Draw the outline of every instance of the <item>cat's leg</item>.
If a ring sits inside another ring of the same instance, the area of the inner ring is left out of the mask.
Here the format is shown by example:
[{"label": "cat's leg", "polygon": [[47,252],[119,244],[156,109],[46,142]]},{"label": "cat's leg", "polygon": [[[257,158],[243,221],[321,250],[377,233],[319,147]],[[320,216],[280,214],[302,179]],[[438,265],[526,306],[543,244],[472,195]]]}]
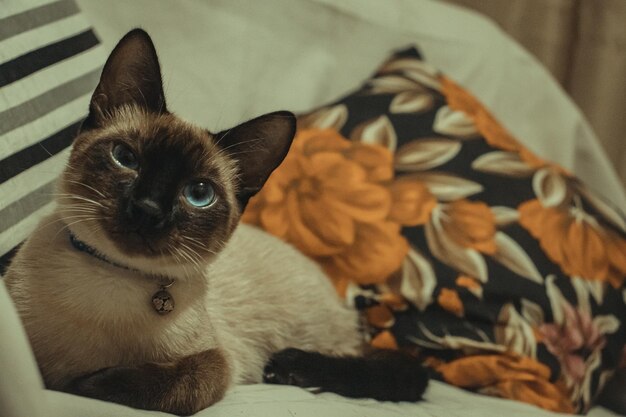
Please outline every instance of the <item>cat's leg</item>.
[{"label": "cat's leg", "polygon": [[129,367],[116,367],[106,368],[87,375],[76,378],[63,390],[79,395],[122,404],[137,408],[162,411],[180,415],[190,415],[213,404],[222,398],[230,383],[230,372],[228,364],[221,350],[213,349],[185,357],[177,361],[168,363],[150,363]]},{"label": "cat's leg", "polygon": [[347,397],[360,398],[372,398],[383,401],[419,401],[427,386],[429,377],[428,372],[414,356],[402,351],[378,350],[367,353],[361,357],[333,357],[314,352],[308,352],[293,348],[289,348],[276,353],[271,357],[264,370],[264,382],[276,384],[293,385],[305,388],[315,388],[320,392],[333,392]]}]

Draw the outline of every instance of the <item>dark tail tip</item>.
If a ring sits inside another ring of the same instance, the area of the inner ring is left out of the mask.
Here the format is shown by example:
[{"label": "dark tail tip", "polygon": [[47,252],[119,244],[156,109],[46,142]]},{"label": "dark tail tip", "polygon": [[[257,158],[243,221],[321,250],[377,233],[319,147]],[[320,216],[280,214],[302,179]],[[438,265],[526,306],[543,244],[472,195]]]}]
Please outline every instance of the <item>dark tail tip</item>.
[{"label": "dark tail tip", "polygon": [[269,383],[294,385],[302,387],[317,387],[319,391],[332,392],[348,397],[359,398],[371,398],[382,401],[420,401],[428,385],[429,373],[414,356],[401,351],[377,350],[363,357],[332,357],[313,352],[307,352],[291,348],[275,353],[266,366],[264,373],[264,382]]},{"label": "dark tail tip", "polygon": [[363,359],[370,375],[367,386],[370,391],[370,397],[382,401],[408,401],[413,402],[421,400],[429,382],[429,372],[416,357],[405,352],[393,350],[378,350],[364,357]]}]

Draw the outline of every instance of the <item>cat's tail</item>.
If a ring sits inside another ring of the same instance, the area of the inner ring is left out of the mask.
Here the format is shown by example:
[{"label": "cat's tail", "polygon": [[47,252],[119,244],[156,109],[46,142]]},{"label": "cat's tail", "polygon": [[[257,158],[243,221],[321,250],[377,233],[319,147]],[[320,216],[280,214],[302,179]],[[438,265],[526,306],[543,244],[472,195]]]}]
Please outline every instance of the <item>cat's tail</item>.
[{"label": "cat's tail", "polygon": [[403,351],[387,350],[375,350],[361,357],[333,357],[314,352],[308,352],[293,348],[289,348],[276,353],[271,357],[264,370],[264,382],[274,384],[293,385],[305,388],[314,388],[320,392],[333,392],[347,397],[360,398],[371,398],[383,401],[416,401],[420,400],[428,384],[429,377],[428,372],[417,358]]}]

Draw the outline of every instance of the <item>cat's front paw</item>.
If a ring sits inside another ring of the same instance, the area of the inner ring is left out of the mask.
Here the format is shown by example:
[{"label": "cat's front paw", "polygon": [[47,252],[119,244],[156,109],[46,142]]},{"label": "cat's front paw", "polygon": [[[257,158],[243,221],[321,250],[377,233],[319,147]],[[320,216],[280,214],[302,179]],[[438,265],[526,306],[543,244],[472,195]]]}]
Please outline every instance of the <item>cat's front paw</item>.
[{"label": "cat's front paw", "polygon": [[78,395],[141,408],[147,408],[139,405],[142,395],[137,395],[138,388],[145,385],[140,379],[143,373],[136,367],[110,367],[76,378],[66,387],[66,391]]},{"label": "cat's front paw", "polygon": [[230,368],[221,350],[217,349],[210,349],[202,352],[181,358],[175,362],[161,363],[147,363],[134,366],[105,368],[74,379],[64,390],[74,394],[117,403],[141,409],[162,411],[178,415],[191,415],[215,403],[223,397],[230,382]]},{"label": "cat's front paw", "polygon": [[175,381],[167,368],[155,363],[149,363],[134,367],[114,367],[102,369],[93,373],[75,379],[65,391],[78,395],[120,404],[140,409],[166,412],[178,415],[191,415],[208,406],[211,402],[205,402],[201,395],[188,395],[195,387],[183,387],[184,390],[177,390]]},{"label": "cat's front paw", "polygon": [[145,403],[144,398],[149,396],[149,393],[140,392],[141,388],[146,388],[149,384],[146,383],[146,370],[139,367],[120,367],[104,368],[90,374],[84,375],[73,380],[67,388],[67,391],[77,395],[128,405],[139,408],[157,409]]},{"label": "cat's front paw", "polygon": [[280,351],[272,355],[264,369],[263,376],[263,381],[270,384],[291,385],[302,387],[314,387],[318,385],[315,377],[316,363],[319,362],[321,355],[316,353],[303,351],[295,348],[289,348]]}]

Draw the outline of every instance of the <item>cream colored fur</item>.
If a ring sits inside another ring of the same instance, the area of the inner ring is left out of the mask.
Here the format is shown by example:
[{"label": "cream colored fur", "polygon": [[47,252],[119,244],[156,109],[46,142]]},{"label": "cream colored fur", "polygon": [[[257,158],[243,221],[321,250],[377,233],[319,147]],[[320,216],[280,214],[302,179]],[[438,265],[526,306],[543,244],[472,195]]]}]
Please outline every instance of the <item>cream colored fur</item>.
[{"label": "cream colored fur", "polygon": [[[190,265],[167,268],[167,273],[178,278],[170,290],[176,302],[175,311],[162,317],[152,309],[150,298],[158,289],[158,281],[141,274],[110,265],[76,249],[69,243],[67,226],[56,213],[44,220],[18,253],[6,277],[6,283],[19,311],[47,385],[53,388],[61,388],[73,377],[105,367],[167,361],[219,346],[226,355],[231,369],[232,383],[253,383],[261,381],[263,367],[272,352],[289,347],[315,350],[324,353],[357,354],[361,347],[356,312],[344,306],[324,274],[314,263],[287,244],[261,231],[246,225],[239,225],[225,248],[205,270],[203,276],[184,279],[192,270]],[[105,238],[89,239],[86,230],[77,229],[78,236],[105,253],[114,246]],[[115,252],[113,259],[126,264],[142,264]]]}]

